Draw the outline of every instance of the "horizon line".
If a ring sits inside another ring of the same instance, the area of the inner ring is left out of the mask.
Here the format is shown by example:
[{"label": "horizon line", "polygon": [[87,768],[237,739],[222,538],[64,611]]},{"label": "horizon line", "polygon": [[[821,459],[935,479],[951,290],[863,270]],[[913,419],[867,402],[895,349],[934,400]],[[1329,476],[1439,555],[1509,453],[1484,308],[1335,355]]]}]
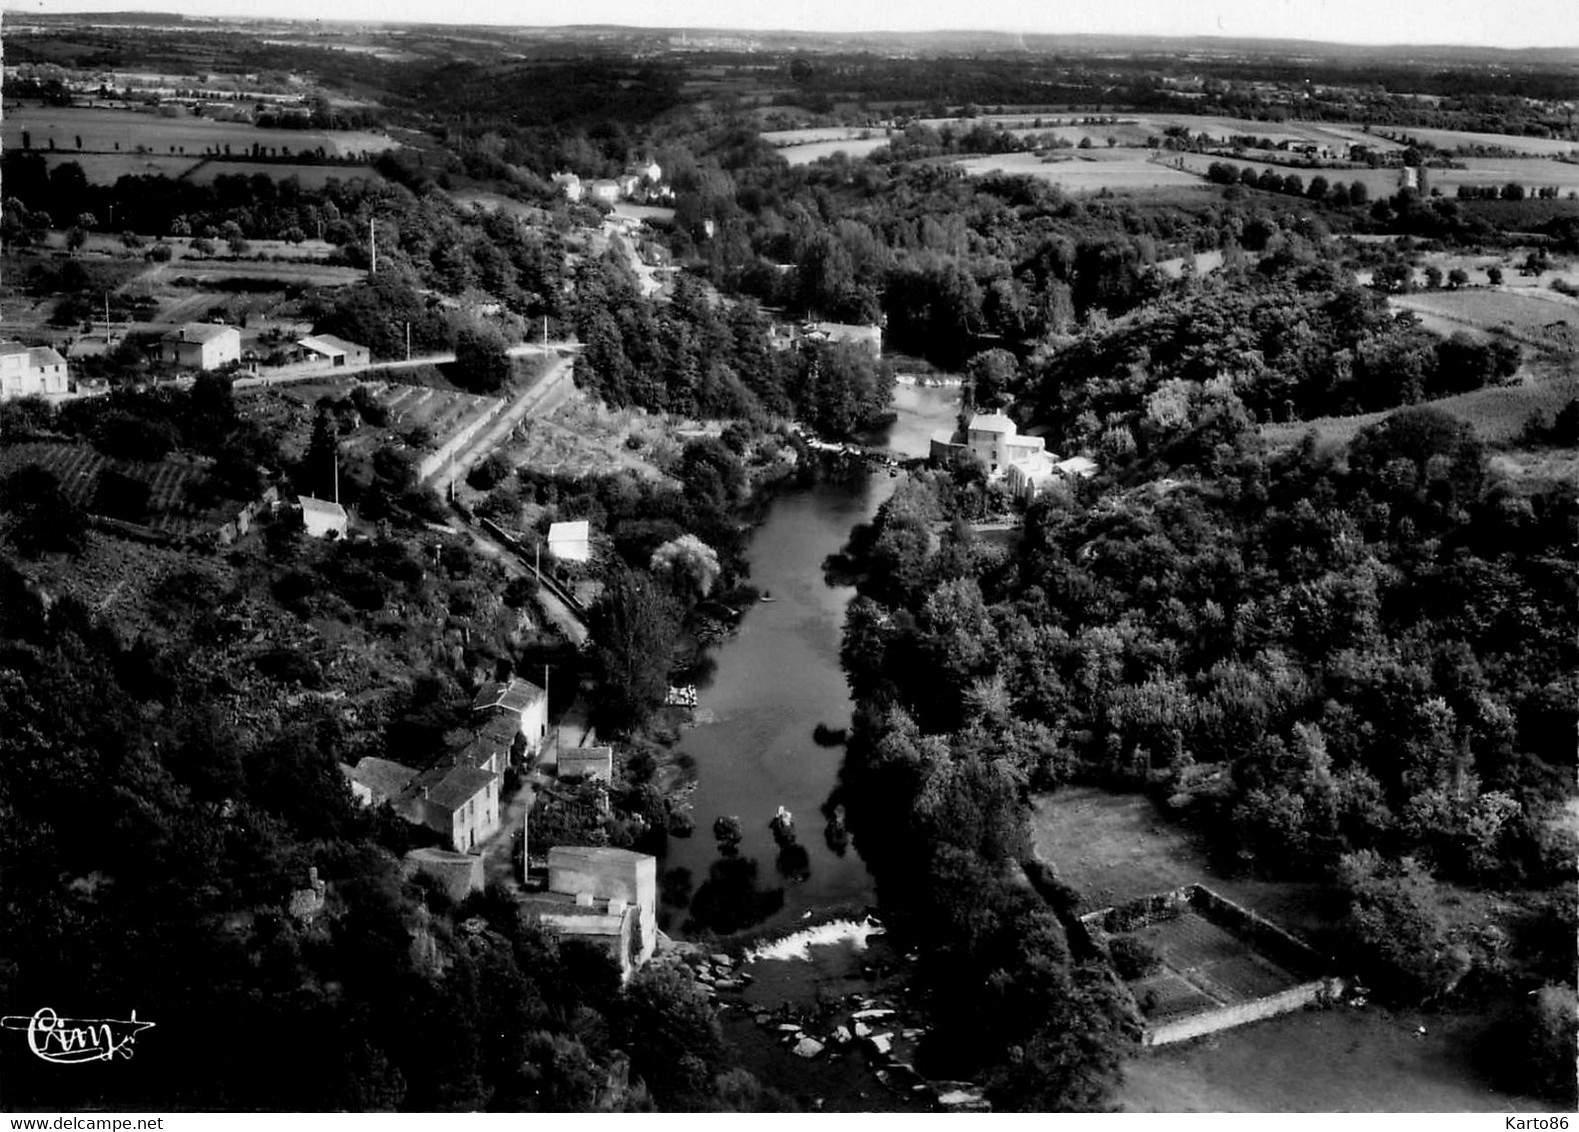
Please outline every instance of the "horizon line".
[{"label": "horizon line", "polygon": [[1474,41],[1372,41],[1316,38],[1299,35],[1229,34],[1223,32],[1065,31],[997,26],[946,25],[927,28],[878,28],[837,30],[791,27],[750,27],[707,24],[677,24],[571,21],[522,23],[471,19],[449,20],[435,18],[327,17],[182,11],[173,6],[131,6],[109,3],[103,7],[70,11],[32,10],[12,2],[0,2],[0,12],[10,18],[42,18],[61,21],[110,16],[161,16],[186,21],[315,25],[399,27],[404,26],[470,28],[517,31],[596,29],[635,32],[713,33],[740,36],[807,36],[828,39],[932,36],[957,34],[1099,40],[1209,41],[1226,43],[1286,44],[1368,50],[1455,50],[1512,53],[1535,52],[1574,52],[1579,63],[1579,41],[1566,44],[1533,43],[1513,46]]}]

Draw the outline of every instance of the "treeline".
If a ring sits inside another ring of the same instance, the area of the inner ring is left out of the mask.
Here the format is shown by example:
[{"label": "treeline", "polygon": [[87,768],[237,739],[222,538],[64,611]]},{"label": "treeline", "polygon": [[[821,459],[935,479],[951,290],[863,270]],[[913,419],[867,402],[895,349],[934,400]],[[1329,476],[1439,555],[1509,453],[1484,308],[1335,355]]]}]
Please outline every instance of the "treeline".
[{"label": "treeline", "polygon": [[1382,296],[1357,285],[1343,268],[1311,257],[1309,247],[1281,233],[1269,240],[1258,267],[1225,270],[1179,291],[1120,322],[1084,332],[1050,348],[1026,366],[1020,389],[1034,419],[1051,427],[1050,444],[1068,451],[1101,451],[1108,459],[1151,454],[1177,443],[1205,444],[1220,430],[1219,420],[1289,421],[1390,409],[1478,388],[1511,377],[1521,364],[1518,346],[1500,341],[1481,342],[1461,333],[1445,340],[1409,320],[1395,317]]},{"label": "treeline", "polygon": [[[849,612],[842,655],[862,713],[851,747],[850,816],[864,850],[875,839],[880,880],[905,885],[898,862],[883,865],[885,831],[908,815],[950,806],[956,824],[983,811],[978,790],[957,784],[975,759],[1010,798],[1078,779],[1150,791],[1196,822],[1230,866],[1335,882],[1351,899],[1341,936],[1347,958],[1386,994],[1413,1001],[1455,990],[1521,1002],[1523,990],[1572,977],[1576,842],[1561,816],[1572,791],[1579,696],[1572,549],[1579,495],[1570,483],[1515,486],[1494,475],[1471,428],[1426,406],[1399,411],[1332,453],[1313,442],[1270,456],[1246,420],[1223,412],[1149,462],[1121,464],[1107,480],[1052,492],[1032,508],[1015,552],[979,540],[957,520],[964,496],[981,489],[967,471],[920,480],[896,494],[854,546],[867,575]],[[1496,934],[1454,916],[1451,885],[1499,885],[1512,906]],[[1562,1080],[1525,1077],[1520,1088],[1562,1088]],[[1558,1041],[1572,1049],[1572,1021],[1557,1020]]]},{"label": "treeline", "polygon": [[772,322],[753,301],[723,301],[688,274],[676,275],[670,302],[660,305],[643,298],[632,273],[617,248],[600,260],[584,264],[576,283],[576,332],[584,348],[576,363],[576,381],[613,406],[631,405],[688,416],[764,421],[773,416],[797,418],[829,436],[846,436],[876,424],[888,408],[893,385],[892,370],[865,347],[843,342],[824,342],[800,349],[775,341]]},{"label": "treeline", "polygon": [[[403,878],[400,863],[410,828],[391,813],[356,809],[336,762],[348,757],[338,713],[306,705],[270,725],[240,727],[213,706],[212,673],[182,655],[126,644],[69,596],[46,604],[7,563],[0,567],[0,679],[4,684],[0,777],[7,813],[0,849],[6,876],[0,937],[7,960],[1,980],[8,1001],[49,1006],[65,1018],[138,1017],[158,1027],[139,1037],[135,1059],[104,1062],[89,1083],[36,1057],[19,1041],[0,1050],[10,1106],[229,1111],[277,1109],[281,1100],[310,1111],[603,1111],[783,1108],[789,1103],[731,1065],[713,1008],[693,985],[670,972],[651,969],[621,989],[616,969],[599,948],[557,941],[523,916],[514,898],[492,889],[457,906],[436,886]],[[327,886],[321,911],[303,912],[292,896],[307,889],[310,866]],[[180,1036],[216,1032],[225,1040],[195,1043]]]}]

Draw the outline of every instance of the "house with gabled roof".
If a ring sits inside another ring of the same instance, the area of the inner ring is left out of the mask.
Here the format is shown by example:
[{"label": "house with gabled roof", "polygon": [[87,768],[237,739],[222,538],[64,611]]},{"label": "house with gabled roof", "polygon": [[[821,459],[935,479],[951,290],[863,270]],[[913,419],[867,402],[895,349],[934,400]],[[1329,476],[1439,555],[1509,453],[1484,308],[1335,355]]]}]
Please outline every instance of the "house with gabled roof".
[{"label": "house with gabled roof", "polygon": [[398,799],[418,774],[416,770],[392,760],[366,755],[354,767],[347,764],[341,764],[341,770],[347,779],[354,798],[362,805],[377,807],[387,801],[392,802]]},{"label": "house with gabled roof", "polygon": [[160,357],[164,362],[206,370],[213,370],[233,362],[239,362],[241,354],[241,337],[238,327],[206,323],[187,323],[163,335],[160,340]]},{"label": "house with gabled roof", "polygon": [[547,692],[542,688],[516,676],[507,681],[493,681],[484,685],[473,700],[472,712],[504,716],[513,721],[525,739],[527,751],[534,753],[539,750],[547,734]]},{"label": "house with gabled roof", "polygon": [[472,852],[499,829],[499,775],[460,763],[441,763],[417,776],[405,790],[397,807],[408,820],[424,825],[446,838],[451,848],[458,852]]},{"label": "house with gabled roof", "polygon": [[29,347],[19,342],[0,343],[0,400],[36,395],[63,395],[69,391],[69,374],[67,361],[54,349],[46,346]]}]

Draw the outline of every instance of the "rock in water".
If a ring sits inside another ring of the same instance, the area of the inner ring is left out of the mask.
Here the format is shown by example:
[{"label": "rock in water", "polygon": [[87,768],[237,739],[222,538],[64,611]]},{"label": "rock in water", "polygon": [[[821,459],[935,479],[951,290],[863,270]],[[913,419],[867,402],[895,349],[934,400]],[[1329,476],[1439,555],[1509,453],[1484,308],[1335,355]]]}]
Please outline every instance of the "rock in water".
[{"label": "rock in water", "polygon": [[814,1058],[824,1050],[824,1044],[810,1037],[802,1037],[792,1050],[795,1054],[803,1058]]}]

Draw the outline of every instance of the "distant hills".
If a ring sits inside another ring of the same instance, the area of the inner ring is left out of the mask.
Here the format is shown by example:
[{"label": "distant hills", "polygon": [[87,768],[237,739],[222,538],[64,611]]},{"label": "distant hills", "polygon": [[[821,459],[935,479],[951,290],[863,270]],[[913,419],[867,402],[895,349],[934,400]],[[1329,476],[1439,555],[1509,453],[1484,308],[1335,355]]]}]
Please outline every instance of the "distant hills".
[{"label": "distant hills", "polygon": [[329,34],[361,30],[410,31],[430,36],[449,30],[564,42],[585,38],[603,44],[624,39],[650,45],[655,38],[684,39],[692,49],[705,50],[710,41],[748,42],[760,50],[826,52],[870,51],[880,53],[915,54],[1185,55],[1209,58],[1308,57],[1329,60],[1383,59],[1395,63],[1579,65],[1579,46],[1509,48],[1439,44],[1358,45],[1317,40],[1039,33],[960,29],[925,31],[836,32],[698,27],[652,27],[599,24],[527,25],[358,20],[296,20],[267,16],[193,16],[149,10],[118,10],[86,13],[7,11],[6,20],[12,27],[59,27],[107,25],[209,30],[219,26],[230,28],[295,26]]}]

